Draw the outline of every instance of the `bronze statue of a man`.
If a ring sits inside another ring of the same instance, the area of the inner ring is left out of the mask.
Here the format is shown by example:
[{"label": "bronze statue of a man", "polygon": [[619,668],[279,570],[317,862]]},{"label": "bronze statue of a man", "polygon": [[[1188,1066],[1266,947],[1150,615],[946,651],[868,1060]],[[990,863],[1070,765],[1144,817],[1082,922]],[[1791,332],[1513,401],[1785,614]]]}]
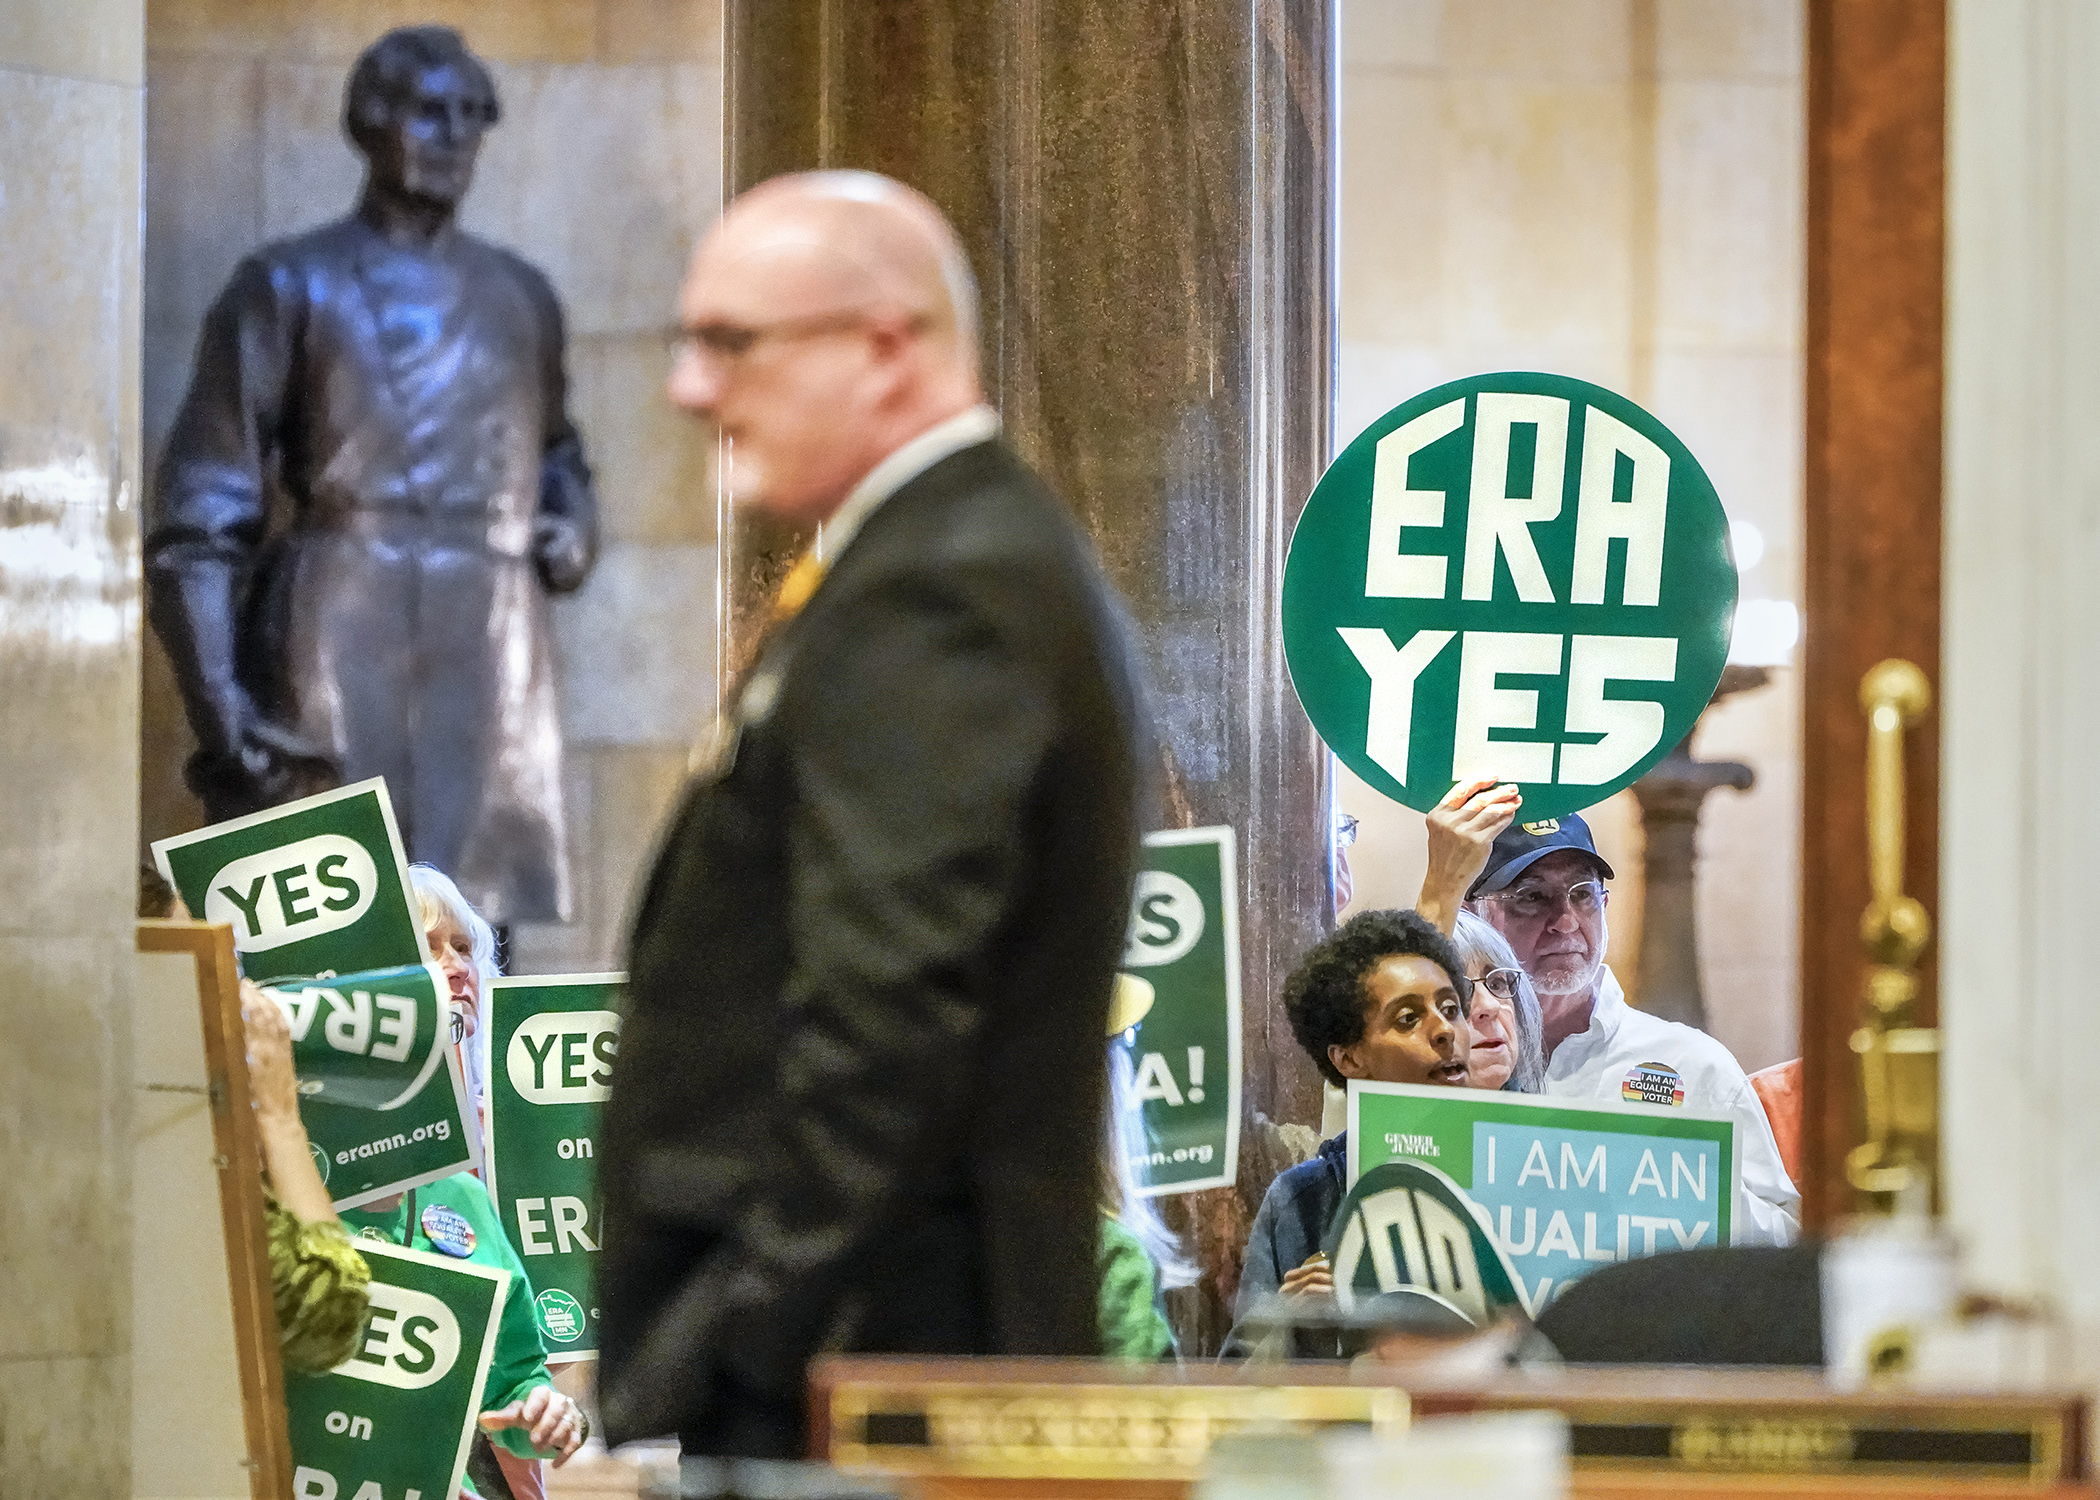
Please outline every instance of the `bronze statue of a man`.
[{"label": "bronze statue of a man", "polygon": [[351,216],[257,251],[242,261],[205,320],[192,382],[161,464],[145,552],[149,611],[176,669],[199,746],[186,778],[218,821],[347,781],[384,775],[412,857],[441,866],[494,923],[567,917],[570,902],[548,593],[576,589],[596,558],[595,495],[566,399],[562,313],[546,278],[517,256],[458,230],[454,218],[499,105],[491,76],[453,29],[427,26],[390,31],[358,59],[345,90],[344,130],[369,163],[363,197]]}]

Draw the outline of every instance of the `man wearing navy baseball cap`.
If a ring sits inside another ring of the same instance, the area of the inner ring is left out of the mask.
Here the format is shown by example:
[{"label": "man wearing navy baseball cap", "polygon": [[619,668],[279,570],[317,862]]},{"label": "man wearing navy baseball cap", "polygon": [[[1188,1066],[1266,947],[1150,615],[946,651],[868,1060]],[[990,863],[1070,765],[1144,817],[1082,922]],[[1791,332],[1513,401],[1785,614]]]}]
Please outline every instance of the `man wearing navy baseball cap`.
[{"label": "man wearing navy baseball cap", "polygon": [[1626,1101],[1731,1114],[1737,1119],[1745,1201],[1737,1242],[1788,1243],[1798,1234],[1799,1196],[1785,1170],[1763,1108],[1739,1063],[1721,1042],[1698,1030],[1630,1007],[1607,961],[1610,865],[1597,850],[1587,822],[1578,815],[1521,823],[1516,788],[1486,780],[1459,784],[1429,818],[1430,862],[1418,910],[1448,932],[1462,903],[1506,937],[1536,991],[1542,1012],[1547,1069],[1543,1092],[1556,1097]]}]

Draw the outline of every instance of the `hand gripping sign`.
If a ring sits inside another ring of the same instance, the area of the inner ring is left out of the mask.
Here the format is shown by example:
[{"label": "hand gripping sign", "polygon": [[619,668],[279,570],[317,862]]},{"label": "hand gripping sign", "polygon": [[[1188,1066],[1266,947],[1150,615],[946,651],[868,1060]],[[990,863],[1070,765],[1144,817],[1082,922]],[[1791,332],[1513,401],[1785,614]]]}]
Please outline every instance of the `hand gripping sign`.
[{"label": "hand gripping sign", "polygon": [[609,1087],[620,1031],[619,998],[626,976],[619,974],[499,978],[491,985],[489,1184],[502,1224],[537,1290],[535,1316],[551,1362],[596,1358],[598,1322],[594,1277],[600,1234],[593,1151],[600,1111]]},{"label": "hand gripping sign", "polygon": [[1354,1185],[1396,1161],[1434,1168],[1478,1210],[1534,1313],[1559,1290],[1602,1264],[1671,1250],[1732,1243],[1741,1176],[1732,1118],[1688,1111],[1463,1089],[1353,1082],[1349,1086],[1348,1178]]},{"label": "hand gripping sign", "polygon": [[152,844],[156,863],[195,918],[231,925],[245,975],[254,979],[374,970],[424,962],[426,954],[420,923],[412,903],[404,853],[383,780],[374,779]]},{"label": "hand gripping sign", "polygon": [[370,1270],[371,1322],[358,1353],[323,1376],[288,1374],[285,1394],[296,1500],[447,1500],[459,1492],[510,1277],[505,1270],[362,1240],[357,1245]]},{"label": "hand gripping sign", "polygon": [[1143,1196],[1187,1192],[1234,1183],[1240,1111],[1240,981],[1234,836],[1229,827],[1159,832],[1146,837],[1117,993],[1118,1052],[1111,1064],[1126,1068],[1126,1098],[1137,1119],[1118,1121],[1120,1141],[1131,1157],[1132,1179]]},{"label": "hand gripping sign", "polygon": [[434,969],[420,964],[359,974],[275,981],[264,989],[284,1010],[290,1026],[302,1118],[325,1183],[338,1208],[352,1207],[479,1165],[458,1058],[448,1044],[447,985]]},{"label": "hand gripping sign", "polygon": [[1371,425],[1332,464],[1310,497],[1291,541],[1282,593],[1283,638],[1293,684],[1320,737],[1367,783],[1411,808],[1430,811],[1456,780],[1489,775],[1521,786],[1526,820],[1555,818],[1597,803],[1636,779],[1688,734],[1720,681],[1738,589],[1724,511],[1706,475],[1683,444],[1649,413],[1609,391],[1569,377],[1507,372],[1455,381],[1409,400]]}]

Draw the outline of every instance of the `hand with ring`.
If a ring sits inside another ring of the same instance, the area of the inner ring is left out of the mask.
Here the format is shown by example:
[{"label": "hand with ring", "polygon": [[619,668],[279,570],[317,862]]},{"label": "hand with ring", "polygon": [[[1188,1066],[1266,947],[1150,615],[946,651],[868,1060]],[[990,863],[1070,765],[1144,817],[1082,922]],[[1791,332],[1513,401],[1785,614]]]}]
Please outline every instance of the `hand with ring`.
[{"label": "hand with ring", "polygon": [[480,1415],[481,1430],[490,1433],[510,1428],[525,1429],[531,1446],[541,1457],[550,1458],[557,1468],[572,1456],[590,1435],[589,1419],[578,1403],[547,1384],[534,1387],[523,1400]]}]

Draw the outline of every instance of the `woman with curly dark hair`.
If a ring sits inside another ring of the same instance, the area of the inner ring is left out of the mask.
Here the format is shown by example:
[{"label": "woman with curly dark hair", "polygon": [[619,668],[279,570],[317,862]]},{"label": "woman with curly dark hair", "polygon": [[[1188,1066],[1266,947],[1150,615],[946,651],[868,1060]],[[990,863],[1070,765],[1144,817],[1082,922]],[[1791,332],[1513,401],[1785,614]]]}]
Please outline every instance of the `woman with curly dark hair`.
[{"label": "woman with curly dark hair", "polygon": [[[1469,1081],[1471,982],[1458,950],[1432,923],[1413,910],[1375,910],[1359,913],[1310,949],[1286,982],[1283,1001],[1296,1038],[1328,1081],[1341,1086],[1348,1080],[1464,1087]],[[1288,1296],[1331,1294],[1332,1278],[1318,1247],[1345,1193],[1346,1133],[1323,1142],[1316,1157],[1276,1177],[1259,1210],[1245,1254],[1237,1304],[1243,1313],[1256,1298],[1279,1291]]]}]

